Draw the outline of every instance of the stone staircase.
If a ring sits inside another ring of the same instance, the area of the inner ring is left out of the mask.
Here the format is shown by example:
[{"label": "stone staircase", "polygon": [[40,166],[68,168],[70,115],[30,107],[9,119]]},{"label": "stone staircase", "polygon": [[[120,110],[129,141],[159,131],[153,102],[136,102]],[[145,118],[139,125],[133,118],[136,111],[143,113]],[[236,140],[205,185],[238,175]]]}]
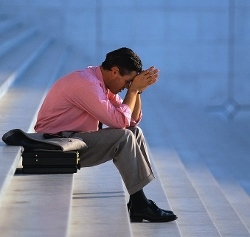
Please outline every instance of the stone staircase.
[{"label": "stone staircase", "polygon": [[[250,191],[249,186],[250,176],[248,170],[250,166],[249,153],[250,155],[249,138],[249,115],[243,115],[235,121],[228,121],[218,116],[209,115],[202,112],[196,112],[203,110],[188,106],[184,103],[173,103],[172,99],[164,93],[163,85],[160,85],[161,81],[154,89],[158,96],[158,99],[153,98],[154,92],[148,96],[145,107],[150,108],[154,108],[154,113],[146,117],[145,124],[157,117],[157,124],[153,123],[155,137],[150,135],[152,131],[144,130],[148,138],[149,145],[152,149],[153,159],[158,174],[171,206],[180,218],[176,221],[182,236],[250,236]],[[164,108],[158,104],[164,102]],[[160,139],[155,139],[157,134]]]},{"label": "stone staircase", "polygon": [[[166,209],[173,209],[179,217],[176,222],[166,223],[130,223],[126,207],[128,197],[120,177],[114,165],[110,162],[94,167],[82,169],[75,174],[37,175],[26,175],[16,172],[21,166],[21,147],[7,146],[0,141],[0,229],[2,237],[29,236],[77,237],[82,236],[90,237],[101,236],[138,237],[157,236],[183,237],[250,236],[250,193],[249,156],[250,152],[249,139],[249,121],[244,118],[229,122],[213,116],[206,116],[197,110],[175,102],[164,93],[164,82],[159,81],[150,91],[143,93],[144,117],[141,125],[147,138],[152,158],[152,164],[157,178],[145,188],[145,193],[160,206]],[[83,68],[83,58],[73,51],[64,43],[54,39],[52,35],[43,32],[16,19],[0,18],[0,133],[2,134],[13,128],[19,128],[32,133],[37,112],[49,88],[57,78],[73,70]]]}]

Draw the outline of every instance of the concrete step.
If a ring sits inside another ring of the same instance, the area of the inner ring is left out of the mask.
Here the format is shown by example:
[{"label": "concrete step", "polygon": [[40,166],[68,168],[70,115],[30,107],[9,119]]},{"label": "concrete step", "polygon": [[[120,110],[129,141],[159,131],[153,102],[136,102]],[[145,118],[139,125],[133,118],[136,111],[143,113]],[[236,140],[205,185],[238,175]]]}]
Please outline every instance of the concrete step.
[{"label": "concrete step", "polygon": [[190,236],[194,237],[203,236],[212,237],[221,236],[218,230],[214,224],[204,204],[200,198],[182,163],[179,158],[177,153],[169,148],[167,149],[158,149],[152,150],[153,156],[157,171],[159,175],[165,191],[168,197],[170,204],[175,212],[179,216],[177,223],[181,233],[181,236]]},{"label": "concrete step", "polygon": [[[241,185],[240,181],[241,179],[250,180],[248,169],[250,163],[248,157],[250,150],[248,143],[248,137],[244,136],[247,128],[245,126],[245,132],[241,131],[239,134],[239,127],[237,123],[222,123],[222,121],[215,118],[207,119],[209,118],[199,118],[195,124],[196,130],[193,129],[193,132],[189,139],[192,145],[196,147],[196,152],[201,156],[197,158],[197,154],[190,154],[186,152],[185,157],[182,158],[183,162],[187,162],[186,167],[190,167],[195,164],[200,166],[200,169],[203,170],[202,175],[209,177],[213,176],[219,187],[218,191],[223,193],[222,204],[228,203],[230,207],[226,213],[225,207],[217,216],[217,219],[225,220],[224,229],[220,231],[226,233],[229,231],[228,224],[231,228],[230,233],[235,234],[240,234],[242,231],[245,236],[250,235],[250,214],[248,210],[250,209],[250,199],[246,192]],[[200,146],[194,143],[197,136],[202,137],[198,133],[203,130],[207,134],[205,141],[201,138],[200,142],[208,145]],[[197,174],[196,180],[198,181],[202,178],[201,174]],[[231,220],[225,219],[225,216],[231,216]],[[203,147],[210,147],[206,151]],[[220,201],[216,201],[217,206]],[[216,209],[216,204],[212,206]],[[239,218],[233,218],[234,215]],[[187,120],[190,125],[191,121]],[[221,222],[219,225],[224,226]],[[196,173],[192,172],[193,176]]]},{"label": "concrete step", "polygon": [[[57,175],[15,175],[13,178],[13,173],[9,171],[8,165],[12,167],[17,164],[20,158],[20,147],[5,146],[1,142],[1,167],[5,171],[2,176],[5,180],[0,181],[5,184],[1,188],[1,203],[0,222],[1,236],[68,236],[68,226],[73,183],[73,174]],[[58,72],[62,66],[64,53],[64,49],[63,45],[51,44],[35,61],[24,74],[14,82],[0,102],[0,111],[5,111],[6,115],[5,118],[1,117],[1,131],[17,127],[26,131],[29,130],[35,114],[39,105],[40,105],[46,91]],[[16,228],[9,228],[14,225]]]},{"label": "concrete step", "polygon": [[[208,168],[204,163],[200,157],[196,154],[192,152],[185,152],[183,151],[179,154],[183,162],[191,180],[194,186],[206,208],[214,223],[220,232],[222,236],[250,236],[250,233],[247,229],[239,215],[241,215],[241,212],[237,213],[234,207],[232,200],[235,200],[236,202],[245,202],[247,199],[241,199],[243,196],[243,191],[240,196],[236,192],[236,197],[234,192],[229,195],[230,198],[228,199],[225,194],[230,194],[223,192],[223,188],[219,184]],[[240,209],[245,213],[244,217],[249,220],[249,212],[247,211],[249,207],[249,198],[248,200],[248,205],[243,206],[247,209],[244,211],[241,207]],[[226,175],[220,171],[220,175],[224,177],[224,180],[230,181]],[[237,190],[237,184],[235,187],[231,187],[229,184],[231,191]]]},{"label": "concrete step", "polygon": [[[178,217],[177,222],[178,227],[182,236],[190,236],[194,237],[203,236],[219,237],[220,234],[209,216],[205,207],[200,199],[189,178],[182,163],[178,157],[175,148],[171,146],[172,143],[171,132],[167,126],[171,127],[175,120],[170,120],[171,113],[168,109],[166,100],[162,99],[158,90],[158,88],[154,88],[155,91],[145,94],[143,99],[144,113],[144,117],[141,125],[148,142],[152,156],[152,161],[155,165],[156,170],[171,207]],[[146,110],[150,109],[150,113],[147,114]],[[163,102],[166,102],[163,107]]]},{"label": "concrete step", "polygon": [[10,187],[3,198],[0,214],[0,222],[1,236],[6,237],[19,237],[52,236],[59,237],[68,236],[68,226],[73,183],[73,174],[57,174],[53,175],[15,175],[12,180]]},{"label": "concrete step", "polygon": [[[155,157],[157,169],[166,190],[174,192],[179,196],[184,196],[183,200],[179,200],[175,196],[174,203],[178,200],[186,203],[189,212],[193,213],[187,202],[193,203],[196,211],[203,211],[206,228],[201,229],[203,216],[201,219],[199,212],[199,220],[189,215],[182,223],[178,218],[178,224],[183,235],[199,236],[199,232],[204,230],[204,236],[245,236],[249,236],[249,212],[243,210],[249,210],[249,197],[239,185],[236,179],[238,172],[247,173],[239,163],[248,164],[244,157],[239,151],[241,150],[246,152],[249,149],[242,140],[236,139],[233,126],[228,127],[225,123],[221,123],[216,120],[205,119],[191,109],[179,104],[179,108],[175,105],[167,102],[172,100],[166,96],[162,88],[157,87],[158,97],[148,96],[147,105],[157,118],[158,124],[154,124],[154,128],[160,136],[151,138],[149,142],[154,146],[155,150],[154,154],[161,153]],[[193,188],[193,194],[197,200],[193,202],[186,197]],[[165,101],[164,108],[157,106],[161,101]],[[178,189],[178,185],[185,191],[182,194]],[[237,171],[232,171],[232,166],[238,167]],[[240,154],[241,162],[235,162]],[[152,121],[152,117],[148,117],[147,122]],[[196,208],[200,202],[199,209]],[[195,225],[201,221],[200,225]],[[174,187],[169,186],[173,183]],[[206,229],[210,226],[210,230]]]},{"label": "concrete step", "polygon": [[[167,106],[162,107],[157,105],[163,100],[159,96],[156,98],[147,93],[147,99],[144,99],[144,107],[151,108],[151,112],[150,116],[144,115],[143,127],[151,149],[153,162],[155,163],[156,169],[168,198],[173,209],[179,217],[177,221],[182,236],[220,236],[220,235],[207,212],[205,207],[199,197],[191,182],[185,169],[176,152],[176,147],[171,147],[172,141],[170,127],[172,127],[176,117],[174,116],[173,120],[168,119],[172,115]],[[156,136],[151,135],[152,125],[147,127],[147,124],[152,124],[156,117],[158,121],[153,123],[153,129]],[[166,113],[166,117],[162,115]],[[175,126],[179,126],[178,122]]]},{"label": "concrete step", "polygon": [[44,50],[48,45],[50,41],[51,40],[47,37],[40,35],[35,35],[35,36],[26,41],[21,45],[0,59],[0,98],[4,95],[10,86],[17,78],[21,76],[21,75],[32,63]]},{"label": "concrete step", "polygon": [[[62,52],[62,48],[59,49],[58,45],[52,43],[44,42],[24,63],[19,69],[21,73],[17,76],[14,81],[9,88],[7,93],[1,98],[0,103],[0,111],[4,111],[8,117],[7,123],[2,125],[0,132],[3,129],[11,130],[14,127],[18,127],[22,129],[27,130],[27,126],[30,125],[30,122],[34,115],[34,111],[36,111],[40,101],[47,86],[52,77],[55,70],[54,62],[57,62],[57,57],[56,53]],[[43,70],[45,66],[47,70]],[[30,70],[24,70],[28,68]],[[6,119],[6,117],[1,119]]]},{"label": "concrete step", "polygon": [[36,28],[27,26],[22,26],[18,27],[10,28],[7,32],[1,33],[0,44],[0,57],[1,57],[7,53],[15,48],[16,46],[21,44],[30,37],[31,37],[36,33],[38,32]]},{"label": "concrete step", "polygon": [[[170,237],[181,237],[181,234],[177,222],[178,224],[178,218],[177,221],[166,223],[131,223],[132,232],[134,237],[152,237],[150,236],[163,237],[167,236]],[[155,163],[154,159],[154,155],[153,153],[149,156],[151,156],[151,164],[156,178],[144,188],[144,191],[147,197],[155,202],[160,207],[164,209],[171,210],[172,210],[178,215],[169,202],[167,193],[164,191],[159,174],[154,164]],[[130,197],[127,197],[127,201],[128,199]]]},{"label": "concrete step", "polygon": [[21,155],[21,148],[19,147],[6,146],[1,140],[0,145],[0,209],[1,207],[3,198],[6,192],[9,187],[17,166],[18,166]]},{"label": "concrete step", "polygon": [[[232,207],[234,211],[235,211],[249,233],[250,233],[250,200],[249,196],[245,191],[236,181],[232,176],[232,174],[226,169],[216,167],[212,168],[210,166],[210,169],[217,182],[218,182],[224,195]],[[250,234],[246,235],[247,236]]]},{"label": "concrete step", "polygon": [[[34,64],[30,65],[29,70],[24,73],[22,78],[19,77],[11,86],[6,94],[0,99],[0,132],[2,135],[6,132],[14,128],[19,128],[25,131],[29,131],[31,125],[39,105],[40,105],[49,82],[53,80],[54,72],[58,70],[62,65],[60,59],[58,65],[58,58],[63,57],[64,49],[61,45],[51,44],[43,53],[40,57],[36,59]],[[0,183],[0,202],[9,185],[14,173],[15,169],[19,162],[20,156],[20,147],[7,146],[2,142],[0,142],[1,168]]]},{"label": "concrete step", "polygon": [[[20,165],[20,147],[5,146],[2,141],[0,145],[1,167],[1,186],[0,198],[1,204],[0,222],[1,236],[68,236],[69,230],[69,222],[72,197],[73,181],[74,175],[17,175],[13,176],[15,168]],[[1,117],[1,121],[0,130],[2,134],[12,128],[20,128],[26,131],[32,132],[36,117],[37,112],[48,90],[57,78],[73,70],[79,69],[82,64],[82,60],[73,52],[68,50],[66,46],[57,44],[38,36],[22,44],[22,48],[18,48],[18,59],[12,61],[11,66],[6,62],[12,59],[14,55],[8,54],[0,65],[10,71],[11,75],[15,73],[13,70],[22,62],[25,55],[31,53],[29,60],[29,65],[25,60],[26,67],[21,64],[20,68],[25,68],[13,79],[0,100],[0,111],[4,111],[6,115]],[[122,233],[131,233],[130,228],[125,221],[125,226],[122,230]],[[124,219],[127,221],[126,211],[125,216],[120,221],[115,222],[124,225]],[[39,54],[32,52],[40,44]],[[121,233],[118,226],[118,233]],[[15,226],[15,228],[10,228],[10,226]],[[120,182],[121,189],[123,187]],[[130,236],[125,234],[123,236]]]},{"label": "concrete step", "polygon": [[125,194],[121,178],[116,168],[112,162],[107,162],[98,166],[87,168],[82,168],[75,176],[73,194],[71,219],[70,230],[70,237],[86,236],[90,237],[107,236],[112,236],[127,237],[132,236],[128,214],[125,197]]}]

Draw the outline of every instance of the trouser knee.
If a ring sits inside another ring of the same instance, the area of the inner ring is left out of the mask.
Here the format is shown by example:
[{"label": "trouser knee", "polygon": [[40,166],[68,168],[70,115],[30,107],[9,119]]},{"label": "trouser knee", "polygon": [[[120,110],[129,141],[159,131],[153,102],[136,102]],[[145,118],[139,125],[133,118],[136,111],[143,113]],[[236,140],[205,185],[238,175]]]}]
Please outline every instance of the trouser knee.
[{"label": "trouser knee", "polygon": [[126,129],[129,130],[134,134],[134,135],[137,140],[142,140],[140,139],[144,140],[144,136],[143,132],[141,128],[136,126],[137,127],[130,127]]}]

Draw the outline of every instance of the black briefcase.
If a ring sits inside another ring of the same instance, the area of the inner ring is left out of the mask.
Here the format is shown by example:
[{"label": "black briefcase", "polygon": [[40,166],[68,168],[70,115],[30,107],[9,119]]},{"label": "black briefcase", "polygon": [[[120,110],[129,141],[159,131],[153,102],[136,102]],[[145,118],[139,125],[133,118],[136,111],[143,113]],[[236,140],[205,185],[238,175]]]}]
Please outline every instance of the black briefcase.
[{"label": "black briefcase", "polygon": [[80,155],[79,151],[66,151],[68,152],[56,150],[55,151],[51,150],[27,150],[25,149],[22,154],[22,172],[28,174],[47,174],[52,173],[56,174],[61,173],[76,173],[78,169],[80,169],[79,161],[80,157]]}]

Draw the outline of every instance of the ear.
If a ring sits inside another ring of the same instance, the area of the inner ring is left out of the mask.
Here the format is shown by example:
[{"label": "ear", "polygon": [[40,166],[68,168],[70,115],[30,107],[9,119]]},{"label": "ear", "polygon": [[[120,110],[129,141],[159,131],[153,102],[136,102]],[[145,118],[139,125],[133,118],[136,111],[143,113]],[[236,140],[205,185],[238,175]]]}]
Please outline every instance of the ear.
[{"label": "ear", "polygon": [[111,69],[112,74],[115,75],[119,74],[119,68],[117,66],[113,66]]}]

